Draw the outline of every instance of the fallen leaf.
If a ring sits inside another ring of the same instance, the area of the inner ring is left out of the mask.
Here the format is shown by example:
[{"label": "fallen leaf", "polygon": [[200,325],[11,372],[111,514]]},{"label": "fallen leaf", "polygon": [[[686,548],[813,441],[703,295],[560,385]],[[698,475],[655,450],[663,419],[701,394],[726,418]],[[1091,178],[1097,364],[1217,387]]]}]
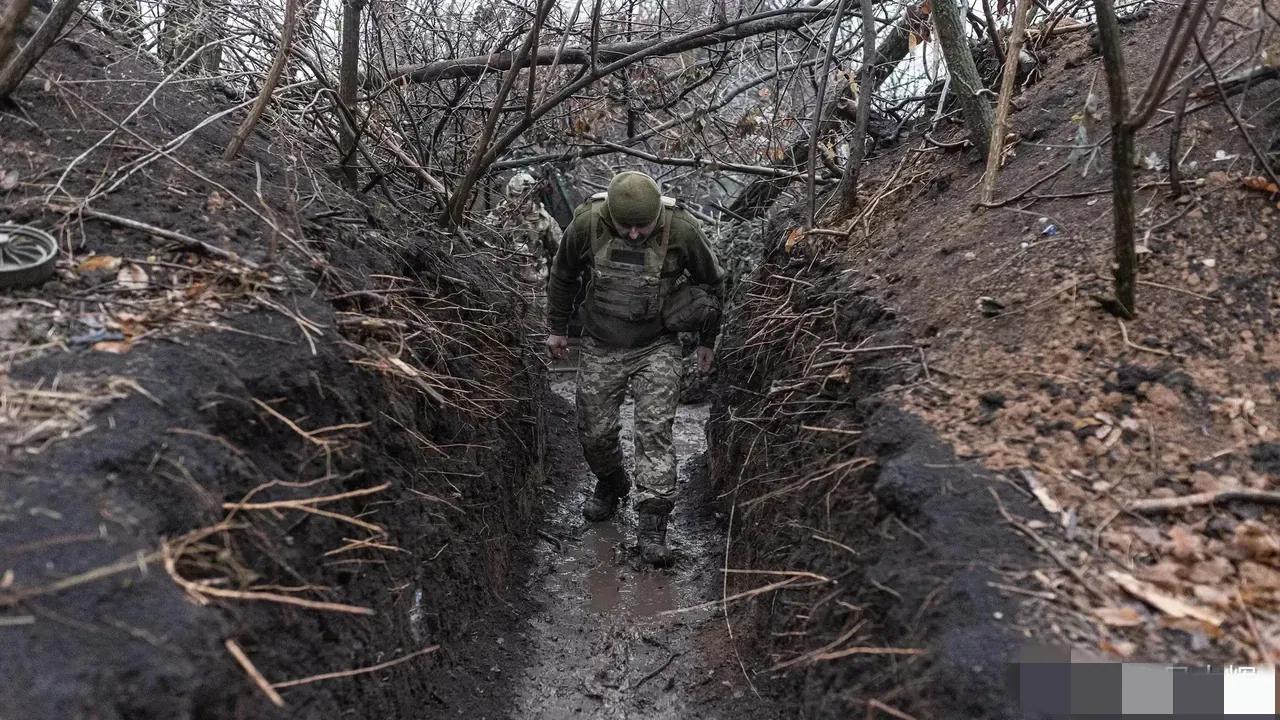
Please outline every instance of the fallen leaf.
[{"label": "fallen leaf", "polygon": [[131,338],[143,332],[145,328],[145,323],[148,318],[145,314],[126,312],[120,312],[115,314],[114,319],[118,325],[119,329],[124,333],[127,338]]},{"label": "fallen leaf", "polygon": [[1217,588],[1206,585],[1197,585],[1192,589],[1198,601],[1223,609],[1229,609],[1232,604],[1232,599],[1229,594]]},{"label": "fallen leaf", "polygon": [[1280,572],[1273,568],[1251,561],[1247,561],[1240,564],[1240,575],[1241,581],[1244,585],[1267,590],[1280,590]]},{"label": "fallen leaf", "polygon": [[92,346],[92,350],[99,352],[103,352],[113,354],[125,354],[130,351],[132,343],[127,341],[104,341],[96,343]]},{"label": "fallen leaf", "polygon": [[1273,182],[1262,176],[1255,176],[1251,177],[1246,177],[1241,180],[1244,186],[1250,189],[1276,194],[1280,193],[1280,186]]},{"label": "fallen leaf", "polygon": [[1162,539],[1158,528],[1147,526],[1142,526],[1133,529],[1129,532],[1150,547],[1156,547],[1161,544]]},{"label": "fallen leaf", "polygon": [[[1199,642],[1206,645],[1205,640],[1209,638],[1217,638],[1222,635],[1222,631],[1217,625],[1194,618],[1162,616],[1158,621],[1161,627],[1180,630],[1189,634],[1205,636]],[[1193,650],[1197,643],[1193,639]]]},{"label": "fallen leaf", "polygon": [[1183,560],[1194,559],[1199,553],[1202,541],[1201,536],[1182,525],[1174,525],[1168,532],[1170,538],[1172,555],[1177,558]]},{"label": "fallen leaf", "polygon": [[1113,606],[1094,609],[1093,613],[1106,625],[1116,627],[1132,627],[1142,625],[1144,621],[1142,615],[1130,606]]},{"label": "fallen leaf", "polygon": [[1047,489],[1038,479],[1034,473],[1029,471],[1023,471],[1024,478],[1035,497],[1040,503],[1047,513],[1051,515],[1057,515],[1062,512],[1063,508],[1052,496]]},{"label": "fallen leaf", "polygon": [[1115,641],[1105,640],[1100,643],[1100,648],[1105,652],[1111,653],[1122,658],[1128,658],[1133,656],[1137,650],[1137,645],[1129,641]]},{"label": "fallen leaf", "polygon": [[1177,587],[1182,583],[1178,573],[1183,567],[1171,560],[1162,560],[1155,565],[1143,569],[1139,572],[1144,580],[1168,587]]},{"label": "fallen leaf", "polygon": [[1207,560],[1200,562],[1193,566],[1188,574],[1188,578],[1193,582],[1202,584],[1215,585],[1222,583],[1225,579],[1234,572],[1234,567],[1228,559],[1221,557],[1214,557]]},{"label": "fallen leaf", "polygon": [[1147,399],[1151,402],[1162,407],[1171,409],[1178,407],[1181,403],[1181,399],[1173,390],[1162,384],[1154,384],[1147,391]]},{"label": "fallen leaf", "polygon": [[1237,525],[1234,531],[1233,545],[1246,556],[1252,559],[1261,560],[1275,556],[1280,554],[1280,540],[1265,526],[1255,520],[1248,520]]},{"label": "fallen leaf", "polygon": [[1224,620],[1223,616],[1211,610],[1193,605],[1159,590],[1149,583],[1144,582],[1126,573],[1116,570],[1109,570],[1106,575],[1128,593],[1166,614],[1175,618],[1192,618],[1217,628]]},{"label": "fallen leaf", "polygon": [[121,268],[117,276],[117,283],[122,289],[129,290],[143,290],[147,288],[149,284],[149,278],[146,272],[141,267],[131,264]]},{"label": "fallen leaf", "polygon": [[18,177],[15,172],[6,170],[0,170],[0,190],[5,191],[9,191],[15,189],[18,184]]},{"label": "fallen leaf", "polygon": [[804,236],[804,232],[800,227],[796,227],[789,232],[786,238],[784,246],[784,251],[789,255],[795,246]]},{"label": "fallen leaf", "polygon": [[121,259],[115,256],[103,255],[94,255],[84,260],[77,265],[77,272],[83,273],[105,271],[114,271],[118,270],[121,264]]}]

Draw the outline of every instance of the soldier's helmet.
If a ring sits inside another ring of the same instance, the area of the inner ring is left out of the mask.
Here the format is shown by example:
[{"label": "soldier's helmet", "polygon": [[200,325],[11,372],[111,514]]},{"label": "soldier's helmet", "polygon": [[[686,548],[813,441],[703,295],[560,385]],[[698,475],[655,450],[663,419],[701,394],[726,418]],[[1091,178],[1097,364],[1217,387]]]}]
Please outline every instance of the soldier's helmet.
[{"label": "soldier's helmet", "polygon": [[534,177],[529,173],[521,172],[512,177],[508,182],[506,188],[506,195],[509,199],[522,201],[526,199],[535,187],[536,181]]}]

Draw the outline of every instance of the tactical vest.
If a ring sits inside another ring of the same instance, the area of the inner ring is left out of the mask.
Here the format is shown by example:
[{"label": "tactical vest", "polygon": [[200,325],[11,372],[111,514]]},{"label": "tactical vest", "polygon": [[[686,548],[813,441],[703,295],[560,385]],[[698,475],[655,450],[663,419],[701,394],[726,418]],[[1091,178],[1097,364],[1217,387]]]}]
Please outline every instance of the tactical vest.
[{"label": "tactical vest", "polygon": [[632,243],[629,239],[618,237],[607,227],[599,211],[606,193],[599,193],[591,198],[591,223],[593,263],[590,284],[592,312],[632,322],[649,322],[661,317],[663,303],[679,271],[664,277],[663,271],[670,239],[672,217],[676,202],[673,198],[662,197],[663,206],[659,217],[660,241],[657,247],[652,246],[648,237]]}]

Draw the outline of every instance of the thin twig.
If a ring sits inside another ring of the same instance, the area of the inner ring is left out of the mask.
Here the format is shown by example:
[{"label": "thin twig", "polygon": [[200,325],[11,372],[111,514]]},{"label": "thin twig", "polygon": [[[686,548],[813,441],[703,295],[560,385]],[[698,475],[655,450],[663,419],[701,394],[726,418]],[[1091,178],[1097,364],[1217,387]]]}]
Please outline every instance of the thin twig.
[{"label": "thin twig", "polygon": [[257,269],[258,265],[241,257],[236,253],[218,247],[176,231],[168,230],[127,218],[87,208],[55,204],[48,204],[49,209],[68,214],[79,214],[143,232],[180,243],[184,248],[224,259],[244,266],[251,269]]},{"label": "thin twig", "polygon": [[400,664],[419,656],[434,652],[439,649],[439,645],[433,645],[389,661],[367,667],[343,671],[338,671],[277,683],[270,687],[280,689],[292,687],[328,680],[356,676],[380,671]]},{"label": "thin twig", "polygon": [[1223,502],[1237,501],[1252,502],[1263,504],[1280,504],[1280,492],[1248,489],[1242,488],[1193,494],[1185,496],[1169,498],[1157,498],[1134,501],[1126,509],[1139,514],[1157,514],[1178,509],[1217,504]]},{"label": "thin twig", "polygon": [[1126,346],[1137,350],[1151,353],[1169,357],[1182,357],[1173,352],[1141,345],[1130,341],[1125,324],[1122,319],[1117,318],[1121,331],[1123,341]]},{"label": "thin twig", "polygon": [[224,645],[257,686],[277,707],[283,707],[285,703],[282,697],[273,688],[240,647],[233,639],[227,639]]},{"label": "thin twig", "polygon": [[873,711],[878,710],[890,715],[898,720],[917,720],[917,718],[883,703],[878,700],[869,700],[868,707],[867,720],[874,720],[875,716]]},{"label": "thin twig", "polygon": [[113,563],[55,581],[47,585],[31,588],[20,588],[12,592],[0,594],[0,607],[11,606],[29,598],[57,593],[81,585],[99,580],[132,570],[136,570],[145,575],[147,565],[161,558],[161,552],[143,553],[139,552]]}]

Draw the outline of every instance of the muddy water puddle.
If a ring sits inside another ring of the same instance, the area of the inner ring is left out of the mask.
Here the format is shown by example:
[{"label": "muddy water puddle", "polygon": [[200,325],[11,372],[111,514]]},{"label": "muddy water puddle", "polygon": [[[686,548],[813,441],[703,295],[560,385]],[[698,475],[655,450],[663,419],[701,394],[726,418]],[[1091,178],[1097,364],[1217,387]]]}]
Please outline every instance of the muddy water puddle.
[{"label": "muddy water puddle", "polygon": [[[579,510],[594,481],[582,459],[576,433],[572,379],[561,379],[552,385],[556,398],[548,416],[549,510],[526,590],[530,609],[521,629],[523,653],[518,666],[501,673],[514,684],[511,718],[548,720],[566,718],[659,719],[728,717],[723,708],[747,699],[746,683],[736,665],[717,609],[703,605],[720,598],[719,570],[724,536],[713,514],[700,501],[707,406],[681,406],[674,431],[679,471],[679,496],[667,537],[678,559],[673,569],[660,571],[639,566],[635,546],[636,516],[628,506],[608,523],[587,523]],[[631,402],[623,406],[623,444],[628,466],[631,462]],[[765,717],[757,713],[736,712],[733,717]]]}]

